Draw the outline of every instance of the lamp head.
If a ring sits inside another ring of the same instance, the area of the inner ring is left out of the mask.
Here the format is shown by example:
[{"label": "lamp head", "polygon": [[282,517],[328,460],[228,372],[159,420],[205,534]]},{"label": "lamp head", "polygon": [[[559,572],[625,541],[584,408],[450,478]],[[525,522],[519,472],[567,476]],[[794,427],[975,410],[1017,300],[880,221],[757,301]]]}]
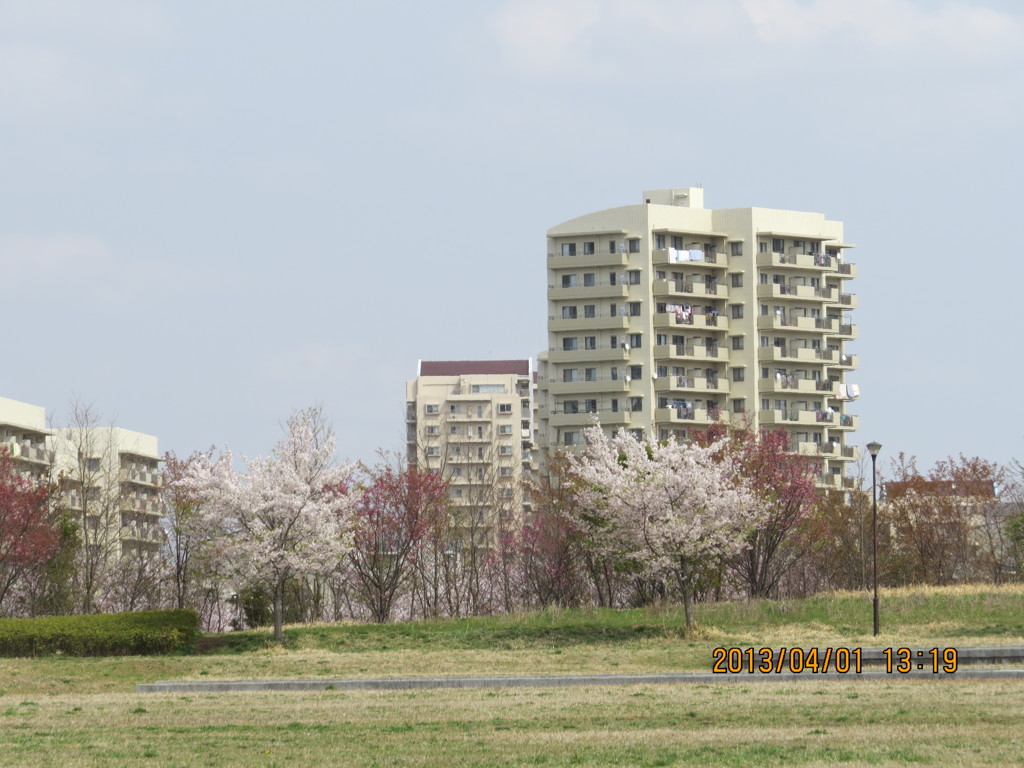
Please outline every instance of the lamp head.
[{"label": "lamp head", "polygon": [[867,448],[869,453],[873,459],[877,456],[881,448],[881,444],[873,441],[867,444]]}]

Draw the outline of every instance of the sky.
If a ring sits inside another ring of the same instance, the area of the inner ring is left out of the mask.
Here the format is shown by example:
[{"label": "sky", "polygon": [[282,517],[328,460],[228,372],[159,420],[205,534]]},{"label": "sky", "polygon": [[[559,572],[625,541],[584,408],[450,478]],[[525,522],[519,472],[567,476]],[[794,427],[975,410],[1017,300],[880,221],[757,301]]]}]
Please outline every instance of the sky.
[{"label": "sky", "polygon": [[859,370],[846,377],[862,394],[847,410],[862,419],[853,443],[882,442],[882,459],[904,452],[925,466],[960,452],[1002,462],[1024,457],[1024,364],[1016,338],[1023,328],[1024,254],[1011,245],[1024,175],[1024,7],[1015,0],[443,0],[435,2],[207,0],[0,0],[0,302],[7,320],[0,366],[0,396],[43,406],[58,425],[76,397],[119,426],[159,436],[160,449],[183,455],[216,444],[253,457],[270,451],[291,411],[320,403],[337,430],[339,458],[372,462],[377,451],[403,448],[405,381],[415,377],[418,359],[534,358],[546,345],[546,229],[579,214],[641,202],[642,190],[702,185],[707,208],[764,207],[814,211],[844,222],[854,264]]}]

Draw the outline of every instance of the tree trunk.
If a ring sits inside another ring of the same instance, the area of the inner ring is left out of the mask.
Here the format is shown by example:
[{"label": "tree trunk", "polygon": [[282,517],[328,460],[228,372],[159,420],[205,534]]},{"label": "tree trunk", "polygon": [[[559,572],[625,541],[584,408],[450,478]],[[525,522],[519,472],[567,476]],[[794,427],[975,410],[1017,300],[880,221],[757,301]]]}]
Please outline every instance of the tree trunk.
[{"label": "tree trunk", "polygon": [[283,641],[283,602],[284,584],[283,580],[279,580],[275,585],[273,593],[274,631],[274,639],[278,641]]}]

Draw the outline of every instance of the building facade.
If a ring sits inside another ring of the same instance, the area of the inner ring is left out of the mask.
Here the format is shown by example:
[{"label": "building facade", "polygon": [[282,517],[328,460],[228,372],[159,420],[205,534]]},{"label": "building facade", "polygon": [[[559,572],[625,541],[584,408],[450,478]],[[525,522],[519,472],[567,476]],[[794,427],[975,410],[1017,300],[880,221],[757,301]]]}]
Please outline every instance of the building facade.
[{"label": "building facade", "polygon": [[47,442],[52,432],[45,427],[45,408],[5,398],[0,398],[0,446],[10,454],[19,472],[38,481],[48,474],[52,459]]},{"label": "building facade", "polygon": [[662,438],[686,439],[718,422],[788,431],[792,450],[820,461],[820,486],[845,487],[844,466],[858,455],[848,441],[859,420],[846,410],[860,389],[846,379],[858,361],[845,347],[857,335],[849,317],[857,299],[845,287],[857,270],[844,256],[843,224],[815,213],[758,208],[705,209],[702,188],[645,191],[642,203],[582,215],[551,228],[547,233],[548,349],[538,359],[538,441],[546,451],[578,445],[594,413],[608,432],[621,428]]},{"label": "building facade", "polygon": [[464,540],[487,545],[493,543],[499,525],[521,519],[524,511],[524,479],[530,474],[533,458],[533,374],[531,360],[484,361],[419,361],[417,378],[407,382],[407,463],[422,470],[439,473],[451,483],[450,499]]}]

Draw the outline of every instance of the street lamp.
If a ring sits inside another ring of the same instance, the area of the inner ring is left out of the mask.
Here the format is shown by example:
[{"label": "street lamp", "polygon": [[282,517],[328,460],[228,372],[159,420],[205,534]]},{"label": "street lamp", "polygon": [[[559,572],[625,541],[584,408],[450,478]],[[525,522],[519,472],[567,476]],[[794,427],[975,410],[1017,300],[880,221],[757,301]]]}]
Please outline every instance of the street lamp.
[{"label": "street lamp", "polygon": [[872,527],[873,589],[873,634],[878,637],[880,629],[878,588],[877,557],[877,503],[876,480],[876,458],[882,446],[877,442],[867,443],[867,448],[870,454],[872,462]]}]

